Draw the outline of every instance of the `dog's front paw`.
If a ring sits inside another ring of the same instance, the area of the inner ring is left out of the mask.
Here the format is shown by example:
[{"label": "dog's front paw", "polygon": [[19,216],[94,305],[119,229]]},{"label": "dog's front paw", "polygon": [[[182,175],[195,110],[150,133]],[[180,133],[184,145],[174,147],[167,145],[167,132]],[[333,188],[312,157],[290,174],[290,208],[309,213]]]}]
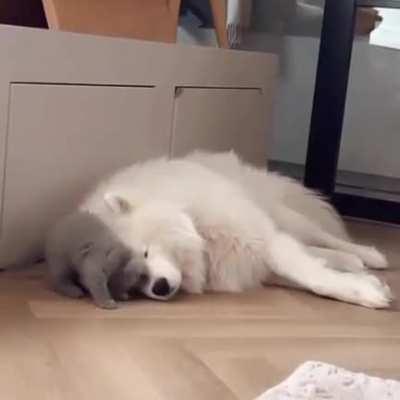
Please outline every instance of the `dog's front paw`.
[{"label": "dog's front paw", "polygon": [[341,270],[345,272],[361,273],[365,273],[366,269],[366,267],[362,260],[358,256],[351,254],[343,254],[342,257],[342,265],[339,266],[335,269]]},{"label": "dog's front paw", "polygon": [[390,304],[394,297],[388,285],[380,280],[376,276],[369,274],[359,275],[355,278],[359,280],[356,288],[355,286],[353,293],[355,297],[356,303],[357,303],[366,307],[379,309],[382,308],[386,308],[390,306]]},{"label": "dog's front paw", "polygon": [[368,267],[376,269],[384,269],[388,268],[388,261],[385,255],[379,251],[374,247],[371,247],[363,246],[363,251],[362,258],[364,262]]}]

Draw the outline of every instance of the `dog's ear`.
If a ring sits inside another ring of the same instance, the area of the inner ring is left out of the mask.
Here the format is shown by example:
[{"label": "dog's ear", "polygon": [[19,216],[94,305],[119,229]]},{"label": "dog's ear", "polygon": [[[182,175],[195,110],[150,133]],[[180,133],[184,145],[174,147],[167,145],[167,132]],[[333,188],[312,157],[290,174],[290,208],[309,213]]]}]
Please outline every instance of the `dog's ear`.
[{"label": "dog's ear", "polygon": [[114,193],[106,193],[104,196],[104,201],[107,206],[113,213],[120,214],[124,214],[129,213],[133,210],[133,206],[132,205],[128,200],[121,196]]}]

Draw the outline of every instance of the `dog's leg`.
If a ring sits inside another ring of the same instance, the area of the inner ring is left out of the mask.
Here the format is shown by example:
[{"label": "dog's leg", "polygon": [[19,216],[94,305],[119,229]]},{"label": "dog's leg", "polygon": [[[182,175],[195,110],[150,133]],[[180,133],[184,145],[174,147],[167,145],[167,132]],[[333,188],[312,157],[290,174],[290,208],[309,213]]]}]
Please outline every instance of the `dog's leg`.
[{"label": "dog's leg", "polygon": [[276,232],[275,235],[270,236],[267,243],[267,247],[266,262],[273,273],[317,294],[360,305],[372,308],[384,308],[389,306],[392,298],[390,290],[387,286],[374,276],[367,274],[358,274],[338,272],[327,267],[325,260],[312,256],[302,244],[288,234]]},{"label": "dog's leg", "polygon": [[327,232],[301,214],[287,207],[282,206],[277,211],[281,228],[294,236],[304,243],[309,245],[334,249],[352,254],[360,258],[366,266],[378,269],[383,269],[387,268],[388,264],[386,257],[375,248],[357,244],[338,238]]},{"label": "dog's leg", "polygon": [[360,258],[356,255],[341,251],[311,246],[308,246],[307,249],[309,253],[317,257],[325,259],[327,262],[327,267],[340,271],[345,272],[365,272],[366,268],[364,264]]}]

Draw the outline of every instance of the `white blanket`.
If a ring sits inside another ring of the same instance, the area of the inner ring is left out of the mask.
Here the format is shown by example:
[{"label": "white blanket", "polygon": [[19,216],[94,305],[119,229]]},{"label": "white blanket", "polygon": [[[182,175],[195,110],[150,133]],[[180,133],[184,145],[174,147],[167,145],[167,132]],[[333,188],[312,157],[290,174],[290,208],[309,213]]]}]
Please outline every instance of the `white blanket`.
[{"label": "white blanket", "polygon": [[319,362],[309,361],[300,366],[290,377],[276,387],[268,390],[255,400],[400,400],[400,382],[373,377],[360,373],[354,373],[335,366]]}]

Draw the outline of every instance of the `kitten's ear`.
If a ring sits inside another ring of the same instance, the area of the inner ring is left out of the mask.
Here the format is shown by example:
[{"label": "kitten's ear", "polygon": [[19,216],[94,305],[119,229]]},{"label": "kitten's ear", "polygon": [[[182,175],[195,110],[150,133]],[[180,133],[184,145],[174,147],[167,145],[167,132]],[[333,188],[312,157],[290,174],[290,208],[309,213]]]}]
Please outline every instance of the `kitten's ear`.
[{"label": "kitten's ear", "polygon": [[94,245],[94,243],[90,242],[84,242],[79,248],[79,252],[82,257],[86,257],[89,253],[93,247]]},{"label": "kitten's ear", "polygon": [[128,200],[121,196],[114,193],[106,193],[104,196],[104,201],[107,206],[113,213],[120,214],[124,214],[129,213],[133,210],[133,206],[132,205]]}]

